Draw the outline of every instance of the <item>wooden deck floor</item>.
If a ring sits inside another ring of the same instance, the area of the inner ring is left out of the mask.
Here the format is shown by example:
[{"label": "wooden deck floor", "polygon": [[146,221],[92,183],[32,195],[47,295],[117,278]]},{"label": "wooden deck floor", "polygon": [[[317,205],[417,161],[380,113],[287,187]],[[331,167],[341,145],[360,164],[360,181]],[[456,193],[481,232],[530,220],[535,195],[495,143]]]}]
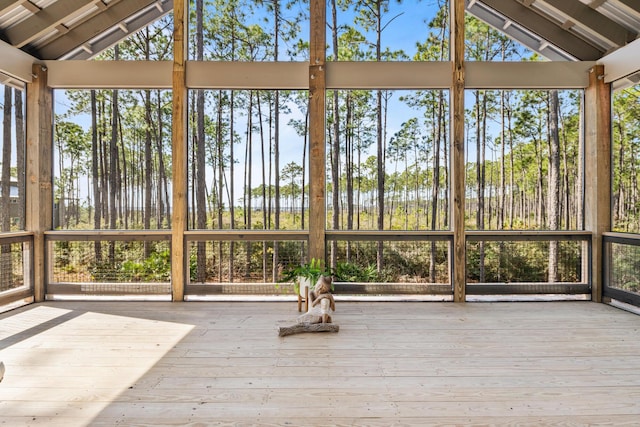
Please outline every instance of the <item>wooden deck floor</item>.
[{"label": "wooden deck floor", "polygon": [[589,302],[515,303],[392,303],[338,302],[334,318],[341,332],[278,337],[277,328],[295,322],[295,303],[255,303],[52,302],[30,306],[0,315],[0,358],[6,365],[5,379],[0,385],[0,425],[109,426],[307,425],[312,426],[510,425],[529,426],[560,425],[640,425],[640,316],[608,306]]}]

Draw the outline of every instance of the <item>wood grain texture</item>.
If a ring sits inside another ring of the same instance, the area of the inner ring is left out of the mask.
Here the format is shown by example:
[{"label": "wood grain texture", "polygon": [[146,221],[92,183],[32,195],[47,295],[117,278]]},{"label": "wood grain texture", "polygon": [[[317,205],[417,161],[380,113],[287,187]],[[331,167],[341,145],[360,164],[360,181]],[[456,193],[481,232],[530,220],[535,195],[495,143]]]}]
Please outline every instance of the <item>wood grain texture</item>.
[{"label": "wood grain texture", "polygon": [[325,243],[326,213],[325,209],[326,185],[325,181],[326,167],[325,123],[326,117],[326,27],[326,4],[324,0],[310,0],[310,42],[309,51],[310,55],[309,72],[309,139],[310,143],[309,156],[309,229],[308,257],[325,260]]},{"label": "wood grain texture", "polygon": [[603,65],[596,65],[591,70],[589,76],[589,85],[585,92],[584,120],[585,130],[584,134],[585,194],[585,229],[592,232],[592,274],[592,299],[597,302],[602,301],[603,279],[603,263],[602,234],[611,230],[611,190],[612,186],[611,169],[611,85],[604,82],[604,75],[605,71]]},{"label": "wood grain texture", "polygon": [[452,174],[451,210],[453,237],[453,245],[451,257],[454,297],[455,302],[466,302],[466,251],[465,228],[465,160],[464,147],[465,141],[464,136],[465,118],[464,101],[465,79],[464,42],[465,24],[465,0],[453,0],[451,12],[452,46],[451,54],[453,62],[452,67],[451,106],[450,110],[451,124],[452,156],[451,162]]},{"label": "wood grain texture", "polygon": [[32,82],[27,84],[27,91],[26,106],[27,110],[26,131],[26,175],[25,192],[26,196],[25,223],[27,231],[33,232],[33,265],[31,269],[32,277],[27,279],[33,281],[34,287],[34,300],[43,301],[45,297],[45,285],[47,275],[45,269],[45,239],[44,232],[52,229],[53,207],[53,172],[52,168],[53,162],[52,142],[53,138],[53,99],[52,90],[48,87],[47,80],[48,74],[46,68],[36,64],[32,69],[34,78]]},{"label": "wood grain texture", "polygon": [[253,425],[375,426],[484,425],[555,426],[603,425],[636,425],[640,415],[640,317],[613,307],[589,302],[477,303],[373,303],[341,301],[333,319],[341,325],[339,334],[301,334],[280,338],[275,331],[294,322],[299,314],[291,303],[202,302],[194,303],[146,302],[79,302],[38,303],[0,315],[0,358],[6,366],[5,378],[0,386],[0,425],[93,426],[133,425],[142,426]]},{"label": "wood grain texture", "polygon": [[172,77],[172,94],[173,98],[172,107],[172,210],[171,227],[172,231],[171,254],[171,269],[172,297],[173,301],[182,301],[184,297],[186,277],[185,270],[185,246],[184,233],[187,228],[187,195],[188,191],[187,176],[187,107],[188,97],[186,83],[186,60],[188,52],[186,35],[188,23],[188,3],[184,0],[176,0],[173,6],[174,34],[174,55]]},{"label": "wood grain texture", "polygon": [[318,323],[314,324],[304,323],[298,323],[291,326],[282,326],[279,328],[278,335],[282,337],[295,334],[303,333],[326,332],[332,332],[336,333],[339,332],[339,325],[326,323]]}]

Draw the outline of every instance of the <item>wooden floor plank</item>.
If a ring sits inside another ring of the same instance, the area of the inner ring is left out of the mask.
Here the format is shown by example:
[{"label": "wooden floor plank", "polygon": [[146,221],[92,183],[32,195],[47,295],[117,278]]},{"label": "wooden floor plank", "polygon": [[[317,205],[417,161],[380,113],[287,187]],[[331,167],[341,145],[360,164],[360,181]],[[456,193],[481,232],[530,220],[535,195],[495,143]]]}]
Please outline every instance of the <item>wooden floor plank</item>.
[{"label": "wooden floor plank", "polygon": [[522,303],[405,303],[339,302],[334,319],[341,332],[333,334],[301,334],[278,338],[278,327],[296,322],[296,304],[282,303],[47,302],[0,314],[0,358],[8,368],[0,388],[0,425],[93,426],[134,425],[146,426],[251,425],[377,426],[480,425],[555,426],[604,425],[637,425],[640,418],[640,317],[603,304],[586,302]]}]

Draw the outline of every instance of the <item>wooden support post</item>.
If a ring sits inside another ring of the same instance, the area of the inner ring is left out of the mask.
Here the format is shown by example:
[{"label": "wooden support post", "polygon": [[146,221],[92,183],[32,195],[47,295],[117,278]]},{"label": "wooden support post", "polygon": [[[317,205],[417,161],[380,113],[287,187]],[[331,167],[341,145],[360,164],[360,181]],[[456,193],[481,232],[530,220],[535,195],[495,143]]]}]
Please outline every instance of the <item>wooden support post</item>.
[{"label": "wooden support post", "polygon": [[34,233],[32,278],[34,289],[34,302],[41,302],[45,300],[47,278],[46,269],[47,264],[44,232],[52,229],[53,207],[52,174],[53,124],[53,100],[52,89],[47,86],[47,69],[43,66],[36,64],[33,68],[33,81],[27,85],[26,115],[27,119],[26,132],[26,203],[25,220],[26,230]]},{"label": "wooden support post", "polygon": [[187,227],[187,111],[186,107],[188,99],[185,68],[187,52],[188,52],[186,30],[188,15],[188,0],[176,0],[173,8],[174,28],[174,56],[172,78],[173,99],[172,124],[172,192],[172,209],[171,277],[173,301],[184,301],[185,285],[188,265],[186,261],[184,233]]},{"label": "wooden support post", "polygon": [[451,55],[453,63],[452,82],[450,97],[450,118],[452,148],[451,165],[452,174],[451,209],[451,220],[453,235],[452,261],[453,267],[452,276],[454,292],[454,301],[463,303],[466,299],[466,252],[465,229],[465,167],[464,144],[464,97],[465,81],[464,58],[464,31],[465,7],[464,0],[451,0]]},{"label": "wooden support post", "polygon": [[324,260],[325,256],[326,202],[325,198],[326,190],[326,173],[325,158],[326,154],[325,139],[326,91],[325,65],[326,59],[326,5],[325,0],[310,0],[310,53],[309,76],[309,128],[310,135],[309,172],[310,176],[309,217],[309,257]]},{"label": "wooden support post", "polygon": [[604,82],[604,66],[596,65],[590,70],[589,85],[585,92],[584,122],[585,126],[584,136],[585,170],[585,229],[592,232],[592,261],[591,265],[592,301],[602,302],[603,278],[603,252],[602,233],[611,230],[611,191],[612,186],[611,171],[611,89],[610,84]]}]

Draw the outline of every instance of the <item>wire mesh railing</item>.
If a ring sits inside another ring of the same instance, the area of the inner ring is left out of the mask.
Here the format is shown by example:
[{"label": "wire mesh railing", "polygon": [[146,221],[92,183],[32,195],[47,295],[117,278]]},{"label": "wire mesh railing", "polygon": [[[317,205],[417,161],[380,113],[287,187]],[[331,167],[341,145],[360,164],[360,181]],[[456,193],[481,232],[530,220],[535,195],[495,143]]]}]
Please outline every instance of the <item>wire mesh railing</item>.
[{"label": "wire mesh railing", "polygon": [[640,306],[640,235],[621,233],[605,233],[603,240],[603,261],[604,277],[603,296],[617,300],[637,306]]},{"label": "wire mesh railing", "polygon": [[297,265],[308,262],[308,233],[303,231],[258,231],[236,230],[212,231],[199,230],[185,232],[188,258],[188,278],[186,288],[186,295],[211,295],[228,294],[251,295],[284,295],[293,294],[293,284],[283,282],[283,273]]},{"label": "wire mesh railing", "polygon": [[165,295],[168,299],[171,294],[171,285],[170,232],[162,231],[101,231],[86,232],[47,232],[47,276],[48,280],[47,295],[68,294],[126,296]]},{"label": "wire mesh railing", "polygon": [[[97,230],[93,231],[47,231],[47,294],[117,295],[122,296],[171,296],[171,231],[130,231]],[[326,263],[335,275],[335,290],[337,294],[360,295],[421,295],[452,296],[452,256],[453,232],[446,231],[326,231]],[[466,286],[468,295],[541,294],[587,294],[591,292],[590,274],[591,236],[590,232],[510,231],[471,231],[466,234]],[[287,271],[309,261],[308,232],[280,230],[195,230],[185,232],[185,295],[294,295],[294,284],[284,281]]]},{"label": "wire mesh railing", "polygon": [[452,295],[450,251],[454,233],[446,231],[391,232],[387,231],[332,231],[327,233],[326,258],[336,273],[336,293],[363,295],[391,295],[395,294],[434,295]]},{"label": "wire mesh railing", "polygon": [[591,290],[590,276],[591,232],[572,231],[475,231],[467,233],[466,258],[467,295],[523,294],[562,294],[567,295],[590,294]]},{"label": "wire mesh railing", "polygon": [[0,307],[12,304],[17,301],[33,297],[31,268],[32,260],[31,250],[33,242],[33,236],[29,233],[6,233],[0,235]]}]

